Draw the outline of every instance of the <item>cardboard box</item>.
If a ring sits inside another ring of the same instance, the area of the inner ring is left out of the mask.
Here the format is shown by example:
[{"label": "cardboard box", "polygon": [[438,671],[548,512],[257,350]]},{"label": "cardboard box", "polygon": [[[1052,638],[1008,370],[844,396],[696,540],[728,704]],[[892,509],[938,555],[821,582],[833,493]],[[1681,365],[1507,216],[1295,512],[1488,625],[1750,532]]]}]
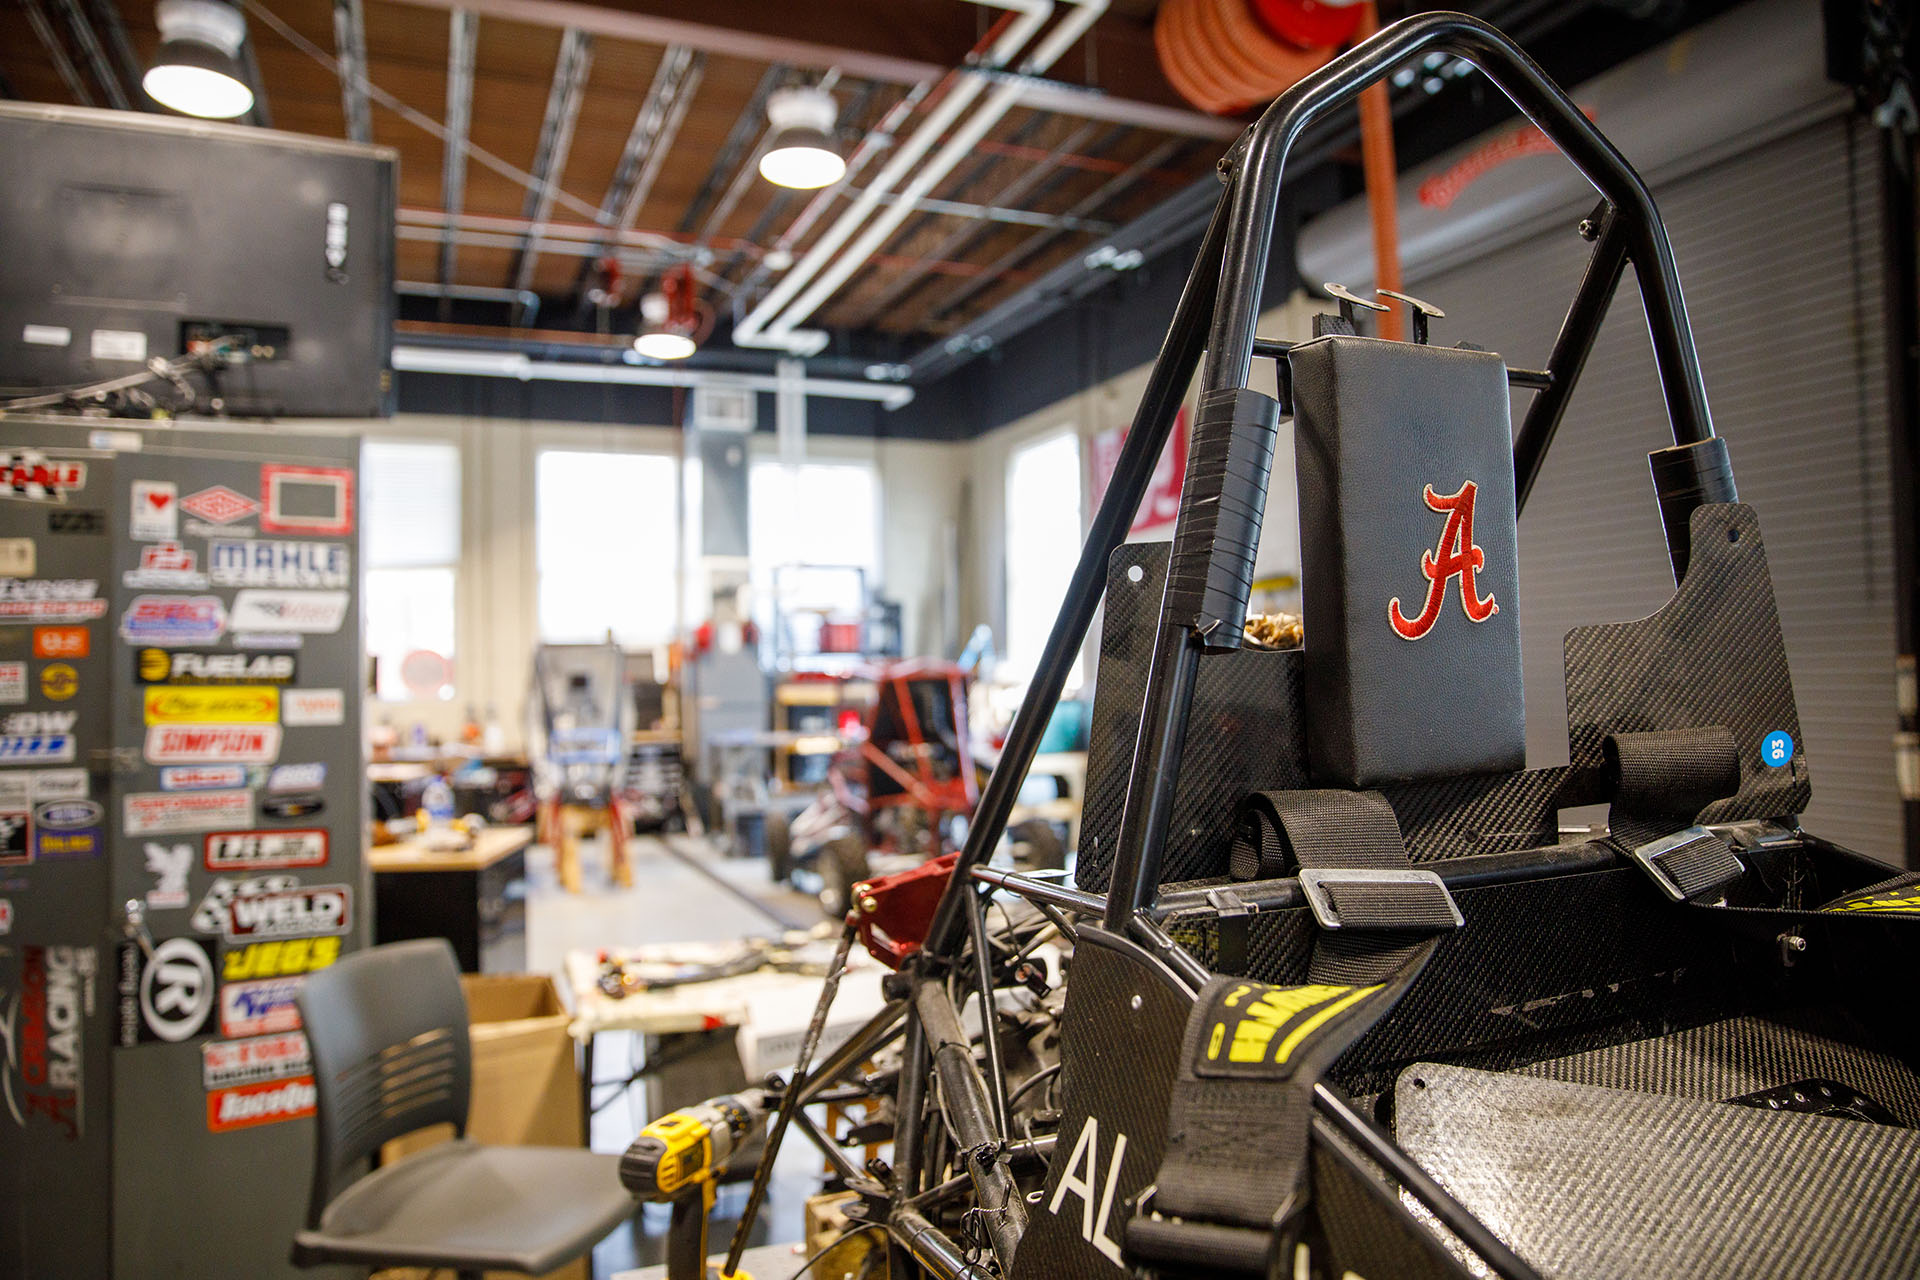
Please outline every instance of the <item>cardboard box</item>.
[{"label": "cardboard box", "polygon": [[[581,1146],[583,1133],[579,1080],[568,1017],[555,982],[545,974],[467,975],[460,978],[469,1011],[473,1064],[472,1094],[467,1136],[475,1142],[504,1145]],[[442,1124],[385,1144],[381,1153],[382,1164],[451,1137],[451,1127]],[[590,1280],[589,1260],[584,1257],[549,1274],[544,1280]],[[424,1280],[424,1273],[398,1268],[378,1273],[385,1280]],[[511,1273],[487,1273],[504,1279]]]}]

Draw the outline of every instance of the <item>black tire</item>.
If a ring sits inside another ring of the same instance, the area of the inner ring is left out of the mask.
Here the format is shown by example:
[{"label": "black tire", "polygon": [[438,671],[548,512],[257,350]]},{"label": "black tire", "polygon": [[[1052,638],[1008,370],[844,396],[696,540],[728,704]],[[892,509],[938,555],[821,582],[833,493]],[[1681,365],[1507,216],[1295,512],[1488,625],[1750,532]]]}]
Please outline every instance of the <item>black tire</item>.
[{"label": "black tire", "polygon": [[822,848],[816,865],[823,882],[820,897],[823,908],[830,918],[843,919],[852,905],[852,888],[869,877],[868,851],[864,840],[856,834],[849,834],[832,841]]},{"label": "black tire", "polygon": [[1016,863],[1026,870],[1061,870],[1066,866],[1064,844],[1051,823],[1043,819],[1031,819],[1008,828],[1009,838],[1017,845],[1025,846],[1016,856]]},{"label": "black tire", "polygon": [[773,883],[780,884],[787,882],[792,871],[792,843],[790,821],[784,814],[769,812],[766,817],[765,842],[769,874]]}]

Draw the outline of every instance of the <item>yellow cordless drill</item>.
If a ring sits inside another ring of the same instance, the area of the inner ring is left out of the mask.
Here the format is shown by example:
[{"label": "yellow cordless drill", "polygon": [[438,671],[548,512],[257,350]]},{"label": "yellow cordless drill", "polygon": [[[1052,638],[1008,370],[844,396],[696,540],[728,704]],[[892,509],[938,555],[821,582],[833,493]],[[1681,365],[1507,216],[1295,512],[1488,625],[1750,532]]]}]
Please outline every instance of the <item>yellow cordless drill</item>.
[{"label": "yellow cordless drill", "polygon": [[[707,1226],[717,1184],[731,1157],[767,1117],[766,1093],[761,1090],[750,1090],[723,1096],[672,1113],[648,1124],[623,1155],[619,1171],[622,1185],[641,1200],[673,1205],[667,1245],[667,1280],[709,1280]],[[735,1272],[718,1280],[752,1280],[745,1272]]]}]

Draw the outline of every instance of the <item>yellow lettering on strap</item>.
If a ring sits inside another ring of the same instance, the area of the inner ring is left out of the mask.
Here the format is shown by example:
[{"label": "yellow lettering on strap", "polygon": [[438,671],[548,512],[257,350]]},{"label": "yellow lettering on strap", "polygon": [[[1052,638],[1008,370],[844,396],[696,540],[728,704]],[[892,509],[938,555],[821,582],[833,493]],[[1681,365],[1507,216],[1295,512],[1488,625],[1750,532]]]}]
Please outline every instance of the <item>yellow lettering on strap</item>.
[{"label": "yellow lettering on strap", "polygon": [[1359,989],[1321,1009],[1301,1022],[1281,1043],[1275,1057],[1275,1063],[1285,1063],[1294,1049],[1317,1029],[1339,1013],[1381,989],[1381,984]]},{"label": "yellow lettering on strap", "polygon": [[1275,1033],[1292,1018],[1326,1001],[1342,996],[1352,989],[1346,986],[1310,985],[1300,987],[1270,989],[1247,1007],[1234,1030],[1234,1038],[1228,1054],[1229,1061],[1245,1063],[1265,1061],[1268,1047]]}]

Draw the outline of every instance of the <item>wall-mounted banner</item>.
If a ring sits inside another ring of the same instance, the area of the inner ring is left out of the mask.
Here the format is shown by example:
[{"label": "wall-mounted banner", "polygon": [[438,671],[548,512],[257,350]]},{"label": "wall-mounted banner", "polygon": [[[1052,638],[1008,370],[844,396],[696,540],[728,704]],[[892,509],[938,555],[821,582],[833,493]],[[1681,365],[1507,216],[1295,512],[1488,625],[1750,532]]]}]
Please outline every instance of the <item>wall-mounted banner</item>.
[{"label": "wall-mounted banner", "polygon": [[289,726],[336,726],[344,724],[345,700],[343,690],[337,689],[289,689],[284,693],[282,722]]},{"label": "wall-mounted banner", "polygon": [[235,596],[229,625],[237,631],[307,634],[328,634],[338,631],[344,621],[350,601],[347,591],[287,591],[263,589],[243,589]]},{"label": "wall-mounted banner", "polygon": [[104,616],[108,601],[98,597],[98,579],[34,579],[0,578],[0,622],[72,623],[89,621]]},{"label": "wall-mounted banner", "polygon": [[239,763],[246,764],[270,764],[279,754],[282,729],[277,725],[229,725],[197,724],[161,724],[148,727],[143,757],[152,764]]},{"label": "wall-mounted banner", "polygon": [[124,796],[123,831],[129,835],[141,835],[199,831],[247,825],[251,818],[253,794],[248,790],[139,793]]},{"label": "wall-mounted banner", "polygon": [[290,829],[282,830],[219,832],[206,835],[204,842],[204,866],[211,871],[237,871],[322,866],[328,861],[328,832],[323,829]]},{"label": "wall-mounted banner", "polygon": [[259,527],[266,532],[339,536],[353,532],[353,474],[352,469],[264,464],[261,468],[262,510]]},{"label": "wall-mounted banner", "polygon": [[150,687],[143,692],[145,724],[248,724],[273,723],[279,718],[280,690],[272,686],[232,685],[228,686]]},{"label": "wall-mounted banner", "polygon": [[351,583],[350,552],[344,543],[265,540],[214,540],[209,545],[208,557],[210,578],[216,585],[233,587],[344,588]]}]

